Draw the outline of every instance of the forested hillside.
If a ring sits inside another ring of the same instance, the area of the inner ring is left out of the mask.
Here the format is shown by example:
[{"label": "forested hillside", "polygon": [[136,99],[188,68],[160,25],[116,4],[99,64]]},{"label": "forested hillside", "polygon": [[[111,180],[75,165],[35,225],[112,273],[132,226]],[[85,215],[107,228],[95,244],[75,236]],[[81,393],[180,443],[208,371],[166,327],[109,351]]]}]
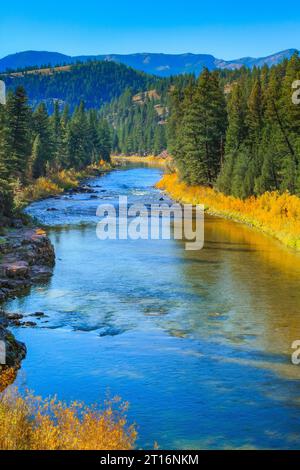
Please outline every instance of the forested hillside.
[{"label": "forested hillside", "polygon": [[257,195],[269,190],[289,191],[296,194],[300,194],[300,105],[293,104],[292,97],[293,90],[292,83],[300,77],[300,60],[297,53],[292,58],[277,66],[249,69],[244,68],[238,71],[210,72],[206,69],[197,80],[193,79],[183,90],[178,88],[173,91],[168,122],[168,147],[174,157],[182,178],[188,183],[215,186],[222,192],[243,198],[253,194]]},{"label": "forested hillside", "polygon": [[72,111],[83,99],[87,109],[92,108],[98,109],[104,104],[119,96],[128,88],[135,92],[146,90],[152,86],[159,80],[154,77],[135,70],[124,65],[113,62],[102,61],[96,61],[83,64],[72,65],[62,70],[55,71],[51,69],[47,69],[43,71],[37,70],[35,74],[28,70],[18,74],[9,74],[0,76],[5,81],[7,88],[12,90],[19,86],[23,86],[26,90],[30,103],[35,107],[39,102],[44,101],[48,107],[49,111],[53,111],[53,100],[59,100],[61,104],[68,104]]},{"label": "forested hillside", "polygon": [[[293,194],[300,194],[300,105],[295,105],[292,100],[292,83],[300,77],[300,57],[296,54],[277,66],[229,71],[204,71],[197,79],[191,75],[158,79],[113,63],[94,63],[72,67],[70,71],[47,75],[33,74],[11,79],[10,86],[25,82],[29,87],[29,96],[36,106],[30,106],[24,89],[18,86],[14,93],[10,92],[5,106],[0,105],[0,169],[1,203],[0,212],[9,212],[15,187],[64,168],[82,169],[91,163],[110,159],[110,152],[129,154],[158,154],[167,148],[174,158],[182,179],[192,186],[196,184],[213,186],[224,193],[244,198],[250,195],[258,195],[270,190],[288,191]],[[50,115],[46,103],[52,109]],[[86,104],[79,99],[85,97]],[[101,107],[106,100],[110,102]]]},{"label": "forested hillside", "polygon": [[84,104],[80,103],[71,114],[67,105],[61,113],[57,100],[54,104],[54,113],[49,117],[45,104],[41,103],[34,110],[29,106],[25,91],[22,87],[18,87],[15,92],[9,94],[6,105],[0,105],[0,214],[9,216],[13,207],[13,195],[21,187],[39,178],[64,169],[71,169],[80,170],[91,164],[104,160],[109,161],[111,148],[111,133],[107,122],[101,118],[95,110],[85,110]]},{"label": "forested hillside", "polygon": [[165,97],[158,94],[156,90],[134,94],[128,89],[122,96],[104,107],[101,114],[106,117],[113,130],[112,149],[114,153],[120,153],[128,155],[133,154],[143,155],[150,154],[158,154],[167,147],[166,136],[166,127],[167,109]]},{"label": "forested hillside", "polygon": [[157,81],[154,88],[143,91],[136,94],[132,90],[128,89],[118,98],[115,99],[101,109],[101,115],[110,123],[112,130],[112,151],[115,153],[121,153],[127,155],[135,154],[142,155],[147,155],[152,154],[157,155],[167,148],[167,124],[169,113],[169,103],[171,91],[175,87],[182,88],[194,77],[190,75],[183,75],[175,77],[170,77],[166,79]]}]

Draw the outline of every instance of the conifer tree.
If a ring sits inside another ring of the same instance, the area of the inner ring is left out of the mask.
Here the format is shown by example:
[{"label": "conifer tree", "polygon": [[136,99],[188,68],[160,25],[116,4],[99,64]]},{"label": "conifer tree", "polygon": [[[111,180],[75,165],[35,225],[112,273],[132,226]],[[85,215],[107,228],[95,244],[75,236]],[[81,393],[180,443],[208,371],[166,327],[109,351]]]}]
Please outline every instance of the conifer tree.
[{"label": "conifer tree", "polygon": [[18,87],[14,93],[10,93],[7,100],[6,109],[6,119],[7,125],[6,127],[3,145],[5,154],[5,165],[11,176],[23,180],[25,176],[29,157],[31,152],[31,147],[29,127],[30,123],[30,114],[25,91],[22,87]]},{"label": "conifer tree", "polygon": [[39,152],[36,155],[36,157],[32,163],[32,174],[35,179],[41,176],[45,176],[47,167],[51,166],[53,162],[53,148],[52,135],[50,127],[49,119],[46,107],[44,103],[41,103],[34,112],[33,117],[33,124],[35,139],[38,135],[40,144]]}]

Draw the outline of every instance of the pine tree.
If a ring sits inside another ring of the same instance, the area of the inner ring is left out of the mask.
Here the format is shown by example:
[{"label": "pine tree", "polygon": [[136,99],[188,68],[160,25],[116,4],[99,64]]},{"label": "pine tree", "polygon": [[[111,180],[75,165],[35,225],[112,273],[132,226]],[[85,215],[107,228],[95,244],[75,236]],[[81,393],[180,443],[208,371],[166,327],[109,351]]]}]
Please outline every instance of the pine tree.
[{"label": "pine tree", "polygon": [[18,87],[15,92],[9,94],[6,106],[7,123],[2,150],[5,152],[5,165],[11,176],[23,180],[25,176],[29,157],[31,152],[31,148],[29,128],[30,118],[29,108],[27,104],[27,99],[25,91],[22,87]]},{"label": "pine tree", "polygon": [[205,69],[199,78],[195,86],[189,86],[187,94],[183,105],[184,112],[178,136],[175,154],[181,168],[183,177],[191,184],[211,184],[216,180],[219,171],[224,150],[224,146],[226,126],[226,107],[223,93],[220,89],[218,75]]},{"label": "pine tree", "polygon": [[50,126],[52,135],[53,153],[52,157],[53,159],[53,167],[56,169],[60,169],[62,166],[61,158],[62,152],[63,140],[62,142],[63,137],[63,133],[59,105],[58,100],[55,100],[54,105],[54,110],[52,115],[50,118]]},{"label": "pine tree", "polygon": [[225,160],[217,179],[216,185],[218,189],[222,192],[227,195],[230,195],[232,192],[232,188],[234,169],[235,164],[237,157],[237,153],[228,153],[225,158]]},{"label": "pine tree", "polygon": [[242,84],[239,82],[233,85],[231,94],[228,101],[228,126],[226,134],[226,146],[225,148],[226,154],[229,153],[238,151],[241,145],[244,141],[247,136],[247,126],[245,121],[246,115],[246,103],[242,88]]},{"label": "pine tree", "polygon": [[43,150],[41,142],[40,136],[37,134],[33,142],[32,151],[31,158],[30,156],[28,167],[28,175],[30,179],[32,179],[37,168],[37,162],[38,162],[42,161],[44,156],[43,154]]},{"label": "pine tree", "polygon": [[106,120],[102,120],[101,122],[100,120],[98,132],[100,143],[100,158],[105,161],[108,162],[110,161],[111,145],[111,132],[108,124]]},{"label": "pine tree", "polygon": [[154,155],[159,155],[162,151],[166,149],[166,143],[165,126],[161,124],[158,124],[155,129],[154,134],[154,141],[153,145]]},{"label": "pine tree", "polygon": [[88,131],[88,124],[84,104],[82,101],[79,106],[75,110],[69,124],[68,143],[68,150],[70,166],[79,169],[83,169],[86,165],[90,163],[90,156],[89,154],[90,144],[87,137]]},{"label": "pine tree", "polygon": [[40,150],[36,157],[37,157],[32,163],[32,173],[34,178],[46,175],[46,169],[53,164],[53,145],[50,125],[47,110],[45,104],[41,103],[34,112],[33,117],[33,123],[34,133],[35,139],[38,135],[40,143]]}]

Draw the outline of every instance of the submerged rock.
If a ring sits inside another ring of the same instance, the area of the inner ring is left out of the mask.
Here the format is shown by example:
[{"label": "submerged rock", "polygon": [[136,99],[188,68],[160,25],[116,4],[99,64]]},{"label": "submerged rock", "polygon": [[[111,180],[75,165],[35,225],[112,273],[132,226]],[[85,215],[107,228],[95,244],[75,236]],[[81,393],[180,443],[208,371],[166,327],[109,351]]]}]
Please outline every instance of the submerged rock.
[{"label": "submerged rock", "polygon": [[23,318],[23,315],[18,313],[6,313],[4,314],[8,320],[19,320]]},{"label": "submerged rock", "polygon": [[44,317],[46,316],[44,312],[36,312],[30,315],[32,316],[40,318],[40,317]]},{"label": "submerged rock", "polygon": [[69,194],[84,193],[93,193],[97,192],[90,186],[86,185],[83,185],[79,186],[75,187],[77,188],[72,188],[65,191],[65,193]]},{"label": "submerged rock", "polygon": [[33,327],[37,325],[37,323],[32,321],[24,321],[26,322],[22,322],[21,321],[20,326],[30,327]]}]

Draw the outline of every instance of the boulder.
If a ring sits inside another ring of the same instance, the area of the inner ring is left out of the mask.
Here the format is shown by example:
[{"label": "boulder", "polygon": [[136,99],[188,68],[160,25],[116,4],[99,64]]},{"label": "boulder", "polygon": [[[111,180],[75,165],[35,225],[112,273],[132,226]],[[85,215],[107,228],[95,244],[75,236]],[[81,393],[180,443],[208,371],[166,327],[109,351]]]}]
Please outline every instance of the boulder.
[{"label": "boulder", "polygon": [[26,322],[21,322],[21,326],[28,327],[33,327],[37,325],[37,323],[32,321],[24,321]]},{"label": "boulder", "polygon": [[0,302],[9,297],[13,296],[22,290],[37,282],[43,281],[51,276],[55,260],[55,256],[54,249],[46,233],[43,229],[22,227],[21,229],[13,229],[6,235],[2,236],[0,245],[1,249],[0,272]]},{"label": "boulder", "polygon": [[44,317],[46,316],[44,312],[36,312],[34,313],[30,316],[39,317],[37,318]]},{"label": "boulder", "polygon": [[19,320],[23,318],[23,315],[22,314],[9,312],[10,313],[5,313],[6,318],[9,320]]},{"label": "boulder", "polygon": [[15,262],[4,264],[4,271],[7,277],[10,278],[24,278],[28,276],[29,271],[29,267],[27,262],[25,261],[15,261]]}]

